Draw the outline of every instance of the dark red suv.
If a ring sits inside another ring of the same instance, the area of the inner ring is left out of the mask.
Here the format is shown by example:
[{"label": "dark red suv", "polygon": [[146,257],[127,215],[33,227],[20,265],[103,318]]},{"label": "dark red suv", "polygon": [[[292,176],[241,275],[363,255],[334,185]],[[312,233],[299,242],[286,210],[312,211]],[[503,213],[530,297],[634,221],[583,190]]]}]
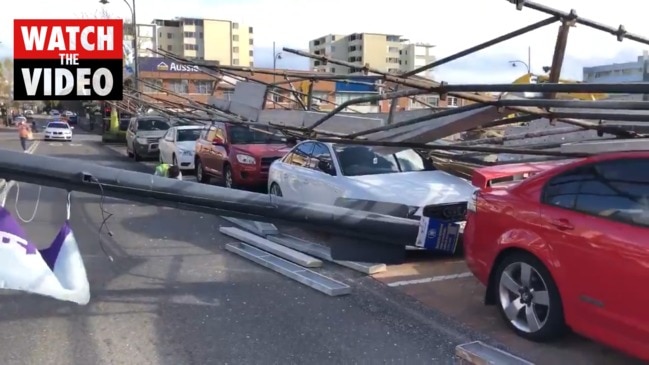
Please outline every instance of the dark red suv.
[{"label": "dark red suv", "polygon": [[252,129],[244,125],[239,125],[223,122],[214,122],[210,127],[203,130],[195,146],[195,159],[196,177],[199,182],[208,183],[214,178],[221,182],[227,187],[234,188],[238,187],[259,188],[266,186],[268,177],[268,171],[272,162],[286,154],[290,148],[285,138],[270,133],[267,127],[261,126]]}]

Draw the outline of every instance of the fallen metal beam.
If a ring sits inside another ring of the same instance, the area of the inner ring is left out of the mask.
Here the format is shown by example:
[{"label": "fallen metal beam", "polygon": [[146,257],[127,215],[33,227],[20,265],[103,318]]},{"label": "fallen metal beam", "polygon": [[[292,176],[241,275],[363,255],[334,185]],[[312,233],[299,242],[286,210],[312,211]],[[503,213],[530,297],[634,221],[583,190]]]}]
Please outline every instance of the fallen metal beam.
[{"label": "fallen metal beam", "polygon": [[237,218],[229,217],[224,216],[223,219],[238,226],[243,229],[247,231],[262,237],[265,237],[269,235],[275,235],[279,233],[279,231],[275,225],[271,223],[247,220]]},{"label": "fallen metal beam", "polygon": [[272,236],[268,236],[267,239],[276,243],[310,255],[326,261],[333,262],[342,266],[370,275],[386,271],[387,267],[385,264],[369,263],[350,261],[344,261],[334,260],[331,255],[331,250],[326,246],[308,241],[288,235],[282,234],[280,235]]},{"label": "fallen metal beam", "polygon": [[278,244],[249,232],[233,227],[220,227],[219,231],[226,235],[265,251],[289,261],[304,267],[313,268],[322,267],[322,261],[294,250]]},{"label": "fallen metal beam", "polygon": [[480,341],[477,341],[459,345],[455,348],[455,354],[460,360],[460,365],[492,365],[535,365],[533,363],[507,352],[486,344]]},{"label": "fallen metal beam", "polygon": [[321,292],[329,296],[336,296],[347,295],[351,293],[351,287],[348,285],[295,264],[247,244],[243,243],[233,243],[225,245],[225,249],[229,251],[263,266]]}]

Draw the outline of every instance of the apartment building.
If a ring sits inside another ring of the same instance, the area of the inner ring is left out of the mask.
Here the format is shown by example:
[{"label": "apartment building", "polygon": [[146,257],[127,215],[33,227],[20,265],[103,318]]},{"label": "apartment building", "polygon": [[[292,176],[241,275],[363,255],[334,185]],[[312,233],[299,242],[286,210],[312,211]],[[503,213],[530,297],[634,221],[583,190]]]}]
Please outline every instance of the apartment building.
[{"label": "apartment building", "polygon": [[253,27],[244,24],[226,20],[187,18],[177,18],[172,20],[157,19],[152,22],[157,26],[158,48],[186,58],[217,62],[221,65],[248,66],[254,66],[254,46]]},{"label": "apartment building", "polygon": [[[132,24],[124,23],[123,39],[130,49],[137,48],[137,53],[138,57],[154,57],[157,55],[152,50],[158,50],[158,35],[156,29],[157,28],[155,24],[138,24],[135,28]],[[137,45],[133,44],[134,36],[133,38],[134,28],[137,29]]]},{"label": "apartment building", "polygon": [[[343,60],[358,65],[359,68],[367,64],[384,72],[397,73],[410,71],[420,66],[434,61],[435,57],[432,53],[432,45],[417,43],[412,43],[398,35],[367,33],[355,33],[347,35],[329,34],[309,42],[309,49],[311,53],[326,55],[335,59]],[[311,60],[311,69],[318,72],[329,72],[339,74],[346,74],[355,73],[359,69],[329,64],[316,60]]]}]

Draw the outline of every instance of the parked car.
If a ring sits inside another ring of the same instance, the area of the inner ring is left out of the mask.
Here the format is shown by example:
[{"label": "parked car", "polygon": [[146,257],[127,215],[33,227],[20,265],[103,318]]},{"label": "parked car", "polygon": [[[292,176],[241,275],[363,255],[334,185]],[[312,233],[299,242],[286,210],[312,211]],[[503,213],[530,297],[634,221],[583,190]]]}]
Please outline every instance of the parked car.
[{"label": "parked car", "polygon": [[45,128],[43,134],[43,138],[45,141],[58,140],[70,142],[72,141],[72,131],[74,127],[71,127],[67,122],[61,121],[57,121],[53,122],[49,122]]},{"label": "parked car", "polygon": [[61,115],[59,111],[60,110],[55,109],[51,109],[49,114],[52,116],[59,116]]},{"label": "parked car", "polygon": [[283,158],[274,162],[270,168],[268,183],[269,193],[298,201],[352,207],[348,203],[353,201],[390,203],[395,208],[381,213],[408,217],[420,217],[425,206],[434,204],[453,203],[466,203],[475,189],[468,181],[436,169],[431,162],[412,149],[403,150],[396,153],[382,153],[373,147],[305,141],[297,145]]},{"label": "parked car", "polygon": [[184,126],[177,126],[170,128],[165,136],[159,141],[160,157],[160,162],[176,165],[183,170],[192,170],[195,168],[194,161],[195,146],[196,142],[204,128],[203,126],[198,126],[186,125]]},{"label": "parked car", "polygon": [[147,158],[158,158],[159,154],[159,141],[167,132],[171,126],[168,120],[159,116],[141,116],[131,118],[126,134],[126,145],[127,155],[134,158],[137,161]]},{"label": "parked car", "polygon": [[508,326],[520,336],[535,341],[545,341],[560,337],[568,328],[580,334],[649,361],[649,291],[644,289],[649,281],[649,158],[649,152],[619,152],[602,154],[587,158],[538,164],[526,164],[494,166],[476,170],[472,181],[479,189],[469,204],[464,239],[466,261],[471,271],[486,287],[485,303],[496,305]]},{"label": "parked car", "polygon": [[271,133],[267,128],[260,126],[255,130],[243,125],[238,125],[222,122],[216,122],[202,132],[195,145],[195,161],[196,177],[199,182],[208,183],[213,177],[224,183],[227,188],[240,187],[257,188],[266,186],[268,179],[268,170],[272,162],[284,155],[289,149],[285,138]]}]

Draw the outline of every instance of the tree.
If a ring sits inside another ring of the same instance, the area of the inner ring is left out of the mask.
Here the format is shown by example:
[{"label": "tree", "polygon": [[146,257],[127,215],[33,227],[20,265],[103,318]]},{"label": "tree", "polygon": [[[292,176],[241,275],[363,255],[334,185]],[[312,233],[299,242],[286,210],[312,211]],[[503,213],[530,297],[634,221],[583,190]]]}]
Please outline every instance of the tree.
[{"label": "tree", "polygon": [[11,92],[13,84],[14,69],[13,64],[13,60],[10,58],[6,58],[0,61],[0,99],[4,98],[9,99]]}]

